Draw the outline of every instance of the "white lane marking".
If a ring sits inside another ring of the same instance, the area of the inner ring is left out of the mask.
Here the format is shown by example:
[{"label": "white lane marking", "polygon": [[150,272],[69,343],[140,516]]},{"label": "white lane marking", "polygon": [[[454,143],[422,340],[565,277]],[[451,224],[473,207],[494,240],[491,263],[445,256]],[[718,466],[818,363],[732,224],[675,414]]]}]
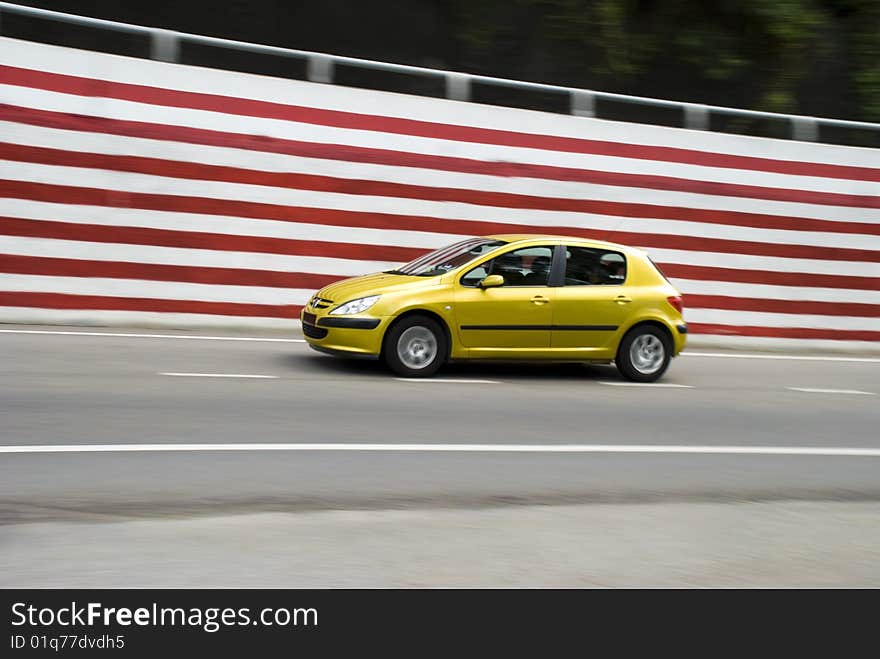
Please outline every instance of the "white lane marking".
[{"label": "white lane marking", "polygon": [[122,452],[277,451],[380,452],[414,452],[561,453],[632,453],[655,454],[732,454],[755,455],[828,456],[880,457],[880,448],[788,446],[774,446],[638,445],[592,445],[556,444],[540,445],[518,444],[385,444],[319,443],[302,444],[282,443],[217,443],[211,444],[110,444],[52,445],[20,445],[0,446],[0,453],[83,453]]},{"label": "white lane marking", "polygon": [[685,351],[679,356],[710,357],[752,359],[783,360],[826,361],[853,362],[857,362],[880,363],[880,358],[839,357],[827,356],[785,355],[777,355],[746,353],[717,353],[695,352]]},{"label": "white lane marking", "polygon": [[217,378],[238,378],[261,379],[278,379],[280,376],[273,375],[251,374],[226,374],[204,373],[167,372],[160,372],[158,375],[178,377],[194,377]]},{"label": "white lane marking", "polygon": [[861,395],[876,395],[872,392],[857,390],[841,389],[819,388],[811,388],[785,387],[788,389],[794,391],[810,393],[844,394]]},{"label": "white lane marking", "polygon": [[627,382],[599,381],[599,384],[611,386],[640,387],[667,388],[695,388],[691,385],[667,383],[649,383]]},{"label": "white lane marking", "polygon": [[426,383],[450,383],[473,384],[500,384],[500,381],[480,379],[453,379],[449,378],[443,379],[415,378],[395,378],[395,380],[403,382]]},{"label": "white lane marking", "polygon": [[143,338],[155,338],[201,340],[236,341],[271,342],[282,342],[305,343],[304,339],[271,338],[267,337],[248,337],[214,336],[184,335],[127,333],[92,332],[78,331],[21,330],[0,329],[0,333],[19,334],[68,335],[83,336],[97,336]]}]

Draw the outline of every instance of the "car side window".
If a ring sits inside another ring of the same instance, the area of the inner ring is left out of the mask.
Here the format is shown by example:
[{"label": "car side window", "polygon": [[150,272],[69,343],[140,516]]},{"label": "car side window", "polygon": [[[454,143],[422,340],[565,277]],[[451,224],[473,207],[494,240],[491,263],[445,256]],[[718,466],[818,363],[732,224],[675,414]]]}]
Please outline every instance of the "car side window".
[{"label": "car side window", "polygon": [[505,281],[505,286],[546,286],[548,282],[553,252],[553,246],[538,246],[521,248],[500,255],[489,261],[477,266],[462,276],[460,283],[465,286],[475,287],[482,279],[491,274],[497,274],[503,276]]},{"label": "car side window", "polygon": [[621,253],[604,249],[568,246],[566,250],[566,260],[564,284],[568,286],[587,285],[617,285],[622,284],[626,281],[627,265],[625,256]]}]

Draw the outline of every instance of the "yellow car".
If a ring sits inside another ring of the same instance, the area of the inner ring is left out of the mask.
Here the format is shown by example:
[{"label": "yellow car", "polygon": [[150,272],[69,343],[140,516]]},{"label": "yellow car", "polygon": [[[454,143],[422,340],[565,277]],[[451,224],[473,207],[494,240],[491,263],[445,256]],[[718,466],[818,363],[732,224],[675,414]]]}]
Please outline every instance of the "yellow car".
[{"label": "yellow car", "polygon": [[501,360],[518,359],[604,363],[614,362],[625,379],[641,382],[656,381],[685,346],[687,327],[682,316],[682,297],[642,250],[602,241],[546,235],[495,235],[467,239],[425,255],[394,270],[341,280],[319,290],[301,313],[302,330],[311,348],[330,354],[382,358],[395,374],[405,377],[431,377],[446,361],[481,359]]}]

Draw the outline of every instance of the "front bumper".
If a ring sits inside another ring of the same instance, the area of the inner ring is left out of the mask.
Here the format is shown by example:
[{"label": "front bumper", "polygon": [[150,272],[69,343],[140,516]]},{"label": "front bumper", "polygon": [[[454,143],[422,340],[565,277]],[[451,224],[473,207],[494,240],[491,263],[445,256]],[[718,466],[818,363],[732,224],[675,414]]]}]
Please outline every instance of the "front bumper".
[{"label": "front bumper", "polygon": [[381,353],[382,341],[385,329],[390,321],[390,317],[317,315],[304,309],[301,314],[302,329],[306,341],[315,349],[333,354],[348,354],[354,356],[377,356]]}]

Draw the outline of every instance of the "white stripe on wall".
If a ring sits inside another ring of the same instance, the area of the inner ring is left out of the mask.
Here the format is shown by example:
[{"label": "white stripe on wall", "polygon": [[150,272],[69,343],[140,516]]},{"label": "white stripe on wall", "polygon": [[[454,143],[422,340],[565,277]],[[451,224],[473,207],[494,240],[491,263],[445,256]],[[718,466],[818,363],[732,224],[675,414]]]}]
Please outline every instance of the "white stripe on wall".
[{"label": "white stripe on wall", "polygon": [[685,320],[689,323],[717,324],[737,326],[781,327],[789,327],[837,330],[880,331],[880,318],[811,315],[807,314],[790,314],[697,308],[685,308]]},{"label": "white stripe on wall", "polygon": [[182,329],[197,327],[232,328],[238,329],[249,328],[290,330],[294,338],[301,336],[299,320],[285,319],[281,318],[228,316],[209,314],[197,314],[131,311],[47,309],[20,307],[0,307],[0,322],[40,325],[124,326],[146,328],[154,327]]},{"label": "white stripe on wall", "polygon": [[796,258],[761,256],[743,254],[689,251],[650,247],[645,249],[655,262],[659,262],[754,270],[766,270],[776,272],[793,272],[868,277],[880,277],[880,263],[817,260]]},{"label": "white stripe on wall", "polygon": [[79,277],[3,274],[2,290],[20,292],[48,292],[64,294],[140,298],[151,298],[208,302],[223,302],[249,304],[290,305],[304,305],[315,291],[311,289],[293,289],[269,287],[228,285],[93,277],[87,278]]},{"label": "white stripe on wall", "polygon": [[674,286],[680,290],[691,294],[712,295],[746,298],[759,298],[789,300],[837,302],[855,302],[880,305],[880,291],[796,286],[788,286],[744,283],[712,280],[698,280],[669,277]]}]

